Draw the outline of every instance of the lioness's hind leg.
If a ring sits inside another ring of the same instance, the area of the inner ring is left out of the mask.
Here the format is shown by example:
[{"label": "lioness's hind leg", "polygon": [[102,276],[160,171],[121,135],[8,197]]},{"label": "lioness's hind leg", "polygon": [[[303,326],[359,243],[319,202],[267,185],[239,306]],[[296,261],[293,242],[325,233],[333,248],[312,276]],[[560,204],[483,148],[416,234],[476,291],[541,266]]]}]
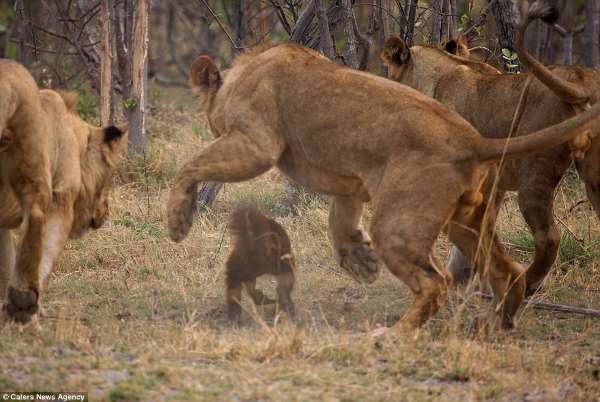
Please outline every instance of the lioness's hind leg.
[{"label": "lioness's hind leg", "polygon": [[558,254],[560,241],[560,234],[555,223],[553,213],[553,206],[554,190],[559,181],[549,177],[539,176],[534,182],[519,192],[519,207],[533,235],[535,248],[533,260],[526,272],[527,294],[531,295],[538,289],[550,270],[555,261]]},{"label": "lioness's hind leg", "polygon": [[422,325],[437,312],[444,301],[452,279],[451,275],[445,268],[438,265],[432,254],[433,245],[444,225],[450,217],[461,194],[460,189],[459,176],[453,173],[449,165],[441,169],[428,169],[428,177],[443,184],[433,192],[429,188],[431,183],[422,177],[423,172],[418,169],[408,172],[404,170],[395,175],[389,174],[389,181],[384,178],[380,186],[380,193],[375,196],[374,214],[371,226],[375,249],[389,270],[409,287],[414,297],[413,302],[403,317],[394,327],[395,329],[412,328]]},{"label": "lioness's hind leg", "polygon": [[281,154],[284,144],[276,138],[271,138],[265,134],[253,136],[249,133],[234,132],[221,137],[211,143],[182,167],[171,190],[167,208],[168,212],[168,224],[170,236],[174,241],[181,241],[188,233],[192,223],[194,213],[196,209],[196,196],[198,183],[206,181],[223,182],[237,182],[251,179],[265,172],[274,166]]},{"label": "lioness's hind leg", "polygon": [[379,275],[380,269],[377,257],[371,245],[371,241],[367,233],[362,230],[359,225],[363,209],[363,203],[360,199],[352,197],[332,197],[329,218],[329,236],[334,248],[334,252],[340,266],[353,276],[357,280],[361,282],[371,283],[376,280]]},{"label": "lioness's hind leg", "polygon": [[498,239],[491,234],[490,226],[484,227],[481,235],[477,232],[453,221],[448,226],[448,238],[473,262],[484,279],[488,280],[498,304],[497,313],[501,327],[505,329],[514,328],[514,317],[524,297],[525,283],[524,268],[510,257],[504,250]]},{"label": "lioness's hind leg", "polygon": [[13,271],[15,262],[15,251],[13,242],[11,237],[10,230],[0,230],[0,306],[5,302],[6,298],[9,281]]}]

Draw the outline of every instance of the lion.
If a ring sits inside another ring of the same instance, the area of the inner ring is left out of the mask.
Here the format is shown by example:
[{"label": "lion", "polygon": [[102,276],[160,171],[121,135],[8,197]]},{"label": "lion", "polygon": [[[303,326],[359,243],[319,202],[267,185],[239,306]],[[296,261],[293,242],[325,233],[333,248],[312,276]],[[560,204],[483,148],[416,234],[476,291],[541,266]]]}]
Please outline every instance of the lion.
[{"label": "lion", "polygon": [[[116,162],[126,138],[126,125],[98,128],[84,122],[75,111],[79,95],[70,92],[60,93],[50,90],[40,90],[19,94],[23,99],[40,104],[41,110],[23,111],[22,120],[41,120],[44,124],[47,143],[48,169],[46,173],[51,179],[51,199],[46,210],[34,209],[28,218],[24,212],[23,204],[17,195],[27,183],[16,182],[9,174],[18,170],[30,157],[19,142],[20,128],[14,120],[9,120],[7,130],[14,133],[12,140],[5,144],[0,156],[0,298],[4,303],[4,310],[9,319],[19,323],[37,322],[41,292],[45,288],[56,261],[68,238],[79,238],[90,229],[98,229],[105,222],[108,212],[108,197]],[[15,244],[13,240],[14,234],[23,237],[19,244]],[[16,75],[6,78],[17,80],[24,78]],[[24,227],[22,223],[28,220],[28,224]]]},{"label": "lion", "polygon": [[[312,189],[332,196],[329,221],[330,238],[340,265],[352,275],[366,282],[376,279],[379,268],[376,255],[380,257],[391,272],[408,286],[414,297],[413,303],[394,329],[413,328],[422,325],[440,308],[452,279],[450,273],[436,262],[432,248],[439,233],[444,229],[452,242],[468,255],[475,253],[479,234],[465,228],[480,197],[476,195],[488,171],[503,155],[510,159],[557,146],[598,121],[600,105],[562,124],[510,140],[484,138],[468,122],[439,103],[415,90],[381,77],[339,66],[314,51],[290,43],[256,50],[237,57],[227,75],[223,78],[210,56],[200,56],[192,63],[190,82],[199,95],[215,139],[181,167],[171,188],[167,207],[169,235],[173,241],[182,241],[190,231],[196,206],[197,184],[204,181],[235,182],[250,180],[277,166],[285,175]],[[512,327],[514,315],[522,301],[525,288],[524,269],[500,250],[492,249],[490,254],[492,275],[488,277],[499,304],[495,321],[505,328]],[[365,202],[372,202],[373,214],[368,236],[359,223]],[[480,233],[483,238],[493,235],[488,231]]]},{"label": "lion", "polygon": [[[447,53],[438,49],[424,46],[414,46],[409,49],[399,37],[387,38],[382,56],[388,67],[389,78],[414,88],[435,99],[457,112],[488,138],[502,138],[508,135],[521,94],[527,85],[529,91],[522,118],[515,135],[520,136],[557,124],[581,112],[590,104],[595,104],[600,94],[600,73],[592,69],[575,66],[557,66],[546,68],[524,51],[523,36],[528,23],[544,15],[535,7],[530,10],[527,22],[521,27],[519,52],[522,63],[531,67],[532,74],[502,74],[492,66]],[[556,259],[560,238],[553,214],[554,191],[574,158],[577,169],[586,186],[587,195],[600,218],[600,138],[590,139],[588,132],[582,132],[569,142],[505,164],[498,185],[498,193],[490,203],[489,219],[493,221],[498,211],[498,206],[507,191],[517,191],[519,207],[533,235],[535,246],[534,258],[527,270],[527,295],[537,290]],[[450,269],[458,283],[464,281],[470,274],[469,263],[465,269],[464,258],[451,258]],[[480,207],[486,209],[487,202]],[[474,222],[477,227],[482,223]],[[458,255],[454,249],[452,255]],[[477,215],[484,216],[482,211]]]},{"label": "lion", "polygon": [[[280,224],[264,215],[259,209],[253,206],[243,206],[236,209],[231,216],[229,228],[232,237],[233,249],[226,263],[226,296],[228,308],[228,316],[231,323],[239,324],[241,310],[242,284],[256,305],[276,303],[278,309],[283,309],[291,319],[295,318],[295,309],[291,296],[295,281],[294,269],[294,260],[290,240],[285,230]],[[256,279],[263,275],[272,275],[276,277],[277,283],[277,302],[269,298],[260,290],[256,288]]]}]

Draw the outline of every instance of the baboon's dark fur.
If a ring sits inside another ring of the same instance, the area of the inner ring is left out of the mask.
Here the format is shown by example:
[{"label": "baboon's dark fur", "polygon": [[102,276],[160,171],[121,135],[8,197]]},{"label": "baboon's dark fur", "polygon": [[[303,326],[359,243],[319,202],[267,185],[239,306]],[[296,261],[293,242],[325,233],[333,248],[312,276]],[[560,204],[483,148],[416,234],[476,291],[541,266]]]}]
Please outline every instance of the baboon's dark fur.
[{"label": "baboon's dark fur", "polygon": [[277,302],[278,308],[283,308],[292,319],[294,315],[294,307],[291,297],[291,292],[295,283],[294,268],[294,262],[289,237],[281,225],[266,216],[257,208],[253,206],[241,206],[233,212],[230,222],[230,231],[232,238],[232,251],[228,259],[226,269],[226,277],[227,299],[229,319],[234,322],[239,322],[241,311],[240,307],[242,288],[243,284],[256,305],[267,304],[275,302],[264,295],[260,290],[256,289],[256,277],[267,274],[274,275],[277,280]]}]

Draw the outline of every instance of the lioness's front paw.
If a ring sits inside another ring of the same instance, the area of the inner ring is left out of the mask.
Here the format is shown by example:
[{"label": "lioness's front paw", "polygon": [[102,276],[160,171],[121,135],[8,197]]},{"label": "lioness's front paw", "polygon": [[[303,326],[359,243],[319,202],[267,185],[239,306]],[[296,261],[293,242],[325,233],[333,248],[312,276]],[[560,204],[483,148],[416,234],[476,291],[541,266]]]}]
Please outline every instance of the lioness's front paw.
[{"label": "lioness's front paw", "polygon": [[345,270],[354,278],[359,282],[367,283],[368,284],[373,282],[379,277],[380,268],[378,259],[371,245],[370,239],[359,229],[350,238],[351,243],[346,243],[339,249],[340,265]]},{"label": "lioness's front paw", "polygon": [[38,312],[38,297],[36,292],[32,290],[24,290],[26,291],[19,290],[11,286],[8,290],[8,299],[5,307],[8,318],[18,323],[25,324],[30,322]]}]

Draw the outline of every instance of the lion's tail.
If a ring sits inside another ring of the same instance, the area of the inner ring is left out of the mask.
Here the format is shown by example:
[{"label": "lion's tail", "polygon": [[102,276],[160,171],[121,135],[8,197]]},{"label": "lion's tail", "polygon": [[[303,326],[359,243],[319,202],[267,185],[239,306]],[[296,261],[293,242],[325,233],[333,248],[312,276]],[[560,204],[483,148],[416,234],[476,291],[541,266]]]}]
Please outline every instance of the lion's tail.
[{"label": "lion's tail", "polygon": [[600,101],[590,109],[576,116],[557,124],[527,135],[506,139],[498,139],[482,138],[475,149],[475,154],[473,158],[480,161],[497,161],[503,157],[510,158],[516,158],[525,156],[531,153],[554,147],[567,142],[593,125],[600,123]]},{"label": "lion's tail", "polygon": [[520,58],[524,65],[528,67],[533,75],[543,83],[562,100],[571,104],[584,104],[588,102],[591,94],[583,88],[572,83],[556,75],[542,63],[529,53],[525,45],[525,35],[528,25],[533,21],[539,19],[550,24],[554,23],[558,17],[558,10],[546,2],[546,0],[537,0],[530,5],[528,12],[521,25],[518,32],[517,43]]}]

